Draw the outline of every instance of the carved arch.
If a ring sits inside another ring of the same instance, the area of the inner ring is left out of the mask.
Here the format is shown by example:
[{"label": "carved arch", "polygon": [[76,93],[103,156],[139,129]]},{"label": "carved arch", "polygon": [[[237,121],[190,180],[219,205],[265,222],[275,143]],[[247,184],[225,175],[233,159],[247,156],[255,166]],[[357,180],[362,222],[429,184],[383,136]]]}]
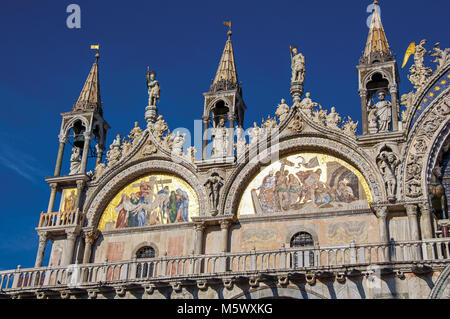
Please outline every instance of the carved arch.
[{"label": "carved arch", "polygon": [[[382,178],[374,164],[370,161],[369,157],[358,152],[353,148],[347,146],[337,141],[322,137],[298,137],[282,141],[273,147],[279,150],[280,157],[300,151],[314,151],[332,155],[345,161],[352,165],[359,170],[367,182],[374,202],[386,201],[386,192],[383,186]],[[263,165],[260,161],[249,161],[237,167],[232,176],[226,183],[224,191],[225,195],[219,206],[222,207],[224,215],[236,215],[240,199],[247,185]]]},{"label": "carved arch", "polygon": [[151,173],[167,173],[175,175],[184,180],[190,185],[197,195],[199,204],[199,215],[207,211],[206,202],[207,198],[201,185],[195,173],[180,164],[174,163],[169,160],[160,158],[156,158],[150,161],[143,159],[134,162],[117,170],[115,174],[109,176],[98,185],[93,193],[87,199],[85,208],[86,218],[85,226],[97,228],[98,224],[105,209],[109,203],[120,190],[132,181]]},{"label": "carved arch", "polygon": [[80,115],[74,117],[72,117],[61,129],[60,135],[66,138],[70,130],[77,121],[81,121],[82,125],[86,128],[85,129],[87,133],[90,129],[90,124],[88,120],[84,117]]}]

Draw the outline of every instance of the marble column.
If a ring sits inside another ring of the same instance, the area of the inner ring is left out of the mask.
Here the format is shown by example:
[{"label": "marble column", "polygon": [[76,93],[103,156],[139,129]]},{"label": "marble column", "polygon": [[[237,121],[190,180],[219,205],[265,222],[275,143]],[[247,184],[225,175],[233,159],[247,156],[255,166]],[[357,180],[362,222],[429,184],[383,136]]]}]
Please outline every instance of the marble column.
[{"label": "marble column", "polygon": [[398,97],[398,91],[397,86],[393,85],[389,87],[389,88],[391,96],[391,100],[392,110],[391,108],[392,114],[392,125],[393,131],[398,131],[399,114]]},{"label": "marble column", "polygon": [[62,163],[64,152],[65,145],[68,139],[66,136],[60,136],[59,139],[59,147],[56,164],[54,174],[54,176],[60,176]]},{"label": "marble column", "polygon": [[63,253],[62,264],[64,266],[70,265],[72,262],[73,256],[74,254],[75,244],[77,237],[77,232],[76,232],[72,230],[67,230],[66,233],[66,241],[65,248]]},{"label": "marble column", "polygon": [[203,241],[205,226],[203,223],[196,223],[195,226],[196,237],[195,242],[195,246],[194,253],[197,255],[203,254]]},{"label": "marble column", "polygon": [[85,246],[83,258],[83,264],[87,264],[90,263],[91,256],[92,252],[92,246],[95,241],[98,237],[99,235],[98,231],[94,229],[95,230],[90,230],[85,232]]},{"label": "marble column", "polygon": [[432,220],[431,211],[429,205],[425,203],[420,203],[422,204],[419,204],[421,215],[421,234],[423,239],[429,239],[433,238]]},{"label": "marble column", "polygon": [[420,240],[420,236],[418,222],[417,216],[418,210],[418,206],[416,205],[406,205],[406,210],[408,218],[410,234],[410,240],[414,240],[415,241]]},{"label": "marble column", "polygon": [[75,183],[77,183],[77,195],[75,205],[75,210],[78,211],[82,211],[81,207],[81,203],[82,193],[85,183],[83,180],[79,180]]},{"label": "marble column", "polygon": [[84,135],[85,140],[84,143],[82,158],[81,163],[81,168],[80,172],[81,174],[85,174],[86,172],[87,162],[89,153],[90,141],[91,136],[90,132],[85,132]]},{"label": "marble column", "polygon": [[229,124],[229,128],[227,131],[228,143],[226,152],[227,156],[228,157],[229,157],[233,156],[234,144],[234,129],[235,117],[233,113],[229,113],[228,116]]},{"label": "marble column", "polygon": [[[378,221],[379,232],[380,242],[383,244],[388,244],[389,242],[388,224],[387,221],[388,210],[387,207],[376,207],[375,210]],[[389,247],[386,246],[383,250],[383,261],[389,261],[390,259]]]},{"label": "marble column", "polygon": [[53,212],[54,206],[57,190],[57,184],[55,183],[51,183],[50,185],[51,191],[49,203],[47,211],[47,213],[49,213]]},{"label": "marble column", "polygon": [[39,243],[38,250],[35,263],[35,268],[42,267],[43,260],[46,246],[47,242],[49,238],[47,233],[39,233]]},{"label": "marble column", "polygon": [[363,89],[362,89],[358,91],[361,99],[362,117],[362,134],[364,135],[368,133],[368,122],[367,103],[367,90]]},{"label": "marble column", "polygon": [[210,122],[209,116],[203,116],[202,119],[203,126],[202,145],[202,160],[208,159],[207,158],[207,152],[208,134],[209,121]]},{"label": "marble column", "polygon": [[[418,206],[414,204],[410,205],[406,205],[406,210],[408,218],[410,234],[410,240],[415,241],[419,241],[420,237],[417,212],[418,214]],[[418,244],[413,246],[413,250],[411,251],[413,260],[418,260],[422,259],[421,248],[421,246],[422,245]]]},{"label": "marble column", "polygon": [[232,223],[228,220],[224,220],[220,222],[221,234],[221,252],[225,252],[224,253],[228,252],[229,249],[228,244],[229,228],[231,224]]}]

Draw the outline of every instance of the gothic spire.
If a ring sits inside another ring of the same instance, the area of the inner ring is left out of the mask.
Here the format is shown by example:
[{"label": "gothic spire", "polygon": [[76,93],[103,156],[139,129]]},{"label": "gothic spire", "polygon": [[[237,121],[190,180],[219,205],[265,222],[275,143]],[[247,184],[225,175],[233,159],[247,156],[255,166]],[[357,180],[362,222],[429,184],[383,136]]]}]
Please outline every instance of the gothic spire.
[{"label": "gothic spire", "polygon": [[232,32],[231,31],[231,22],[225,22],[223,23],[229,26],[228,36],[222,56],[220,60],[216,75],[210,89],[211,92],[214,92],[222,90],[227,90],[234,89],[238,87],[238,80],[235,63],[232,44],[231,39]]},{"label": "gothic spire", "polygon": [[361,64],[371,64],[377,62],[385,62],[393,60],[393,55],[390,49],[384,29],[382,23],[380,15],[380,9],[379,5],[378,0],[375,0],[373,4],[374,6],[374,11],[372,17],[369,33],[366,45],[365,50],[361,59]]},{"label": "gothic spire", "polygon": [[77,101],[72,110],[73,111],[97,111],[102,115],[102,104],[100,94],[98,67],[99,53],[97,52],[94,63],[87,78],[79,97]]}]

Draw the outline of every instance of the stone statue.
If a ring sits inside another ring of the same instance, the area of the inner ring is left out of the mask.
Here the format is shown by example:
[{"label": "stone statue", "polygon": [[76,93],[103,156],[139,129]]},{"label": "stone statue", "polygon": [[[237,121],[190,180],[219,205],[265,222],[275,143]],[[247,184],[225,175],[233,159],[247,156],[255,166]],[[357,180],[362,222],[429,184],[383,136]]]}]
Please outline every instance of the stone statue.
[{"label": "stone statue", "polygon": [[209,192],[209,201],[213,216],[217,215],[219,202],[220,190],[224,184],[223,179],[218,173],[215,172],[211,174],[211,175],[208,179],[204,185],[208,188]]},{"label": "stone statue", "polygon": [[450,54],[449,56],[450,50],[450,48],[446,48],[445,50],[440,49],[440,43],[436,43],[433,49],[433,52],[430,53],[430,56],[436,58],[433,62],[438,64],[438,69],[442,68],[450,59]]},{"label": "stone statue", "polygon": [[121,136],[118,134],[116,138],[110,146],[110,150],[107,152],[106,157],[108,161],[108,166],[110,167],[114,165],[120,160],[121,156],[121,148],[120,150],[121,144],[121,139],[120,141]]},{"label": "stone statue", "polygon": [[218,157],[222,157],[227,156],[228,144],[228,133],[226,128],[225,127],[225,120],[222,116],[219,121],[216,128],[213,129],[213,133],[212,152],[212,156],[217,158]]},{"label": "stone statue", "polygon": [[139,140],[143,133],[141,128],[138,126],[138,122],[133,123],[135,124],[134,128],[130,131],[130,135],[128,136],[132,142],[133,144],[133,145]]},{"label": "stone statue", "polygon": [[385,182],[388,198],[390,201],[394,201],[396,199],[397,185],[397,168],[401,161],[397,157],[392,151],[388,152],[389,151],[382,151],[378,157],[378,166]]},{"label": "stone statue", "polygon": [[253,128],[249,130],[250,142],[251,145],[259,142],[260,138],[262,134],[261,132],[261,128],[258,127],[256,122],[254,122],[254,126]]},{"label": "stone statue", "polygon": [[304,82],[305,76],[305,60],[304,56],[300,53],[299,53],[297,48],[292,46],[291,51],[291,61],[292,75],[291,82],[297,82],[301,84]]},{"label": "stone statue", "polygon": [[310,92],[306,92],[305,97],[300,103],[299,108],[308,115],[311,115],[311,111],[312,112],[314,107],[318,105],[318,103],[313,102],[310,97]]},{"label": "stone statue", "polygon": [[186,133],[180,134],[179,130],[177,133],[177,134],[173,140],[172,149],[172,154],[176,155],[177,156],[182,156],[184,155],[183,148],[185,141],[185,139]]},{"label": "stone statue", "polygon": [[326,117],[327,128],[328,127],[334,129],[339,129],[338,125],[341,121],[342,120],[340,116],[336,111],[335,113],[335,107],[331,107],[331,111]]},{"label": "stone statue", "polygon": [[[387,132],[390,130],[392,118],[392,105],[390,101],[385,100],[386,96],[386,92],[383,90],[379,90],[377,94],[379,101],[373,107],[376,110],[375,113],[370,114],[371,112],[368,113],[370,118],[369,123],[369,128],[373,128],[373,120],[375,114],[377,121],[377,132]],[[369,103],[369,108],[373,108],[372,107]]]},{"label": "stone statue", "polygon": [[124,157],[131,151],[132,147],[132,145],[130,141],[126,140],[125,136],[122,141],[122,157]]},{"label": "stone statue", "polygon": [[81,165],[81,155],[80,157],[81,149],[78,147],[73,147],[72,150],[72,154],[70,160],[70,170],[69,175],[73,175],[78,174],[80,173]]},{"label": "stone statue", "polygon": [[288,116],[290,109],[288,105],[286,104],[285,103],[285,99],[281,99],[281,104],[278,104],[278,107],[275,113],[275,114],[279,119],[279,123],[281,124]]},{"label": "stone statue", "polygon": [[149,106],[156,106],[157,102],[159,101],[160,95],[160,89],[159,82],[155,79],[156,75],[156,73],[152,71],[153,72],[150,72],[148,67],[147,76],[147,83],[149,98]]},{"label": "stone statue", "polygon": [[272,131],[273,128],[274,130],[277,126],[277,123],[275,119],[270,117],[270,114],[265,122],[263,118],[261,127],[265,129],[265,134],[270,135]]},{"label": "stone statue", "polygon": [[237,137],[235,145],[236,151],[238,157],[243,154],[245,153],[247,147],[246,144],[246,140],[243,136],[243,129],[239,127],[236,127],[235,132],[236,130],[236,135]]}]

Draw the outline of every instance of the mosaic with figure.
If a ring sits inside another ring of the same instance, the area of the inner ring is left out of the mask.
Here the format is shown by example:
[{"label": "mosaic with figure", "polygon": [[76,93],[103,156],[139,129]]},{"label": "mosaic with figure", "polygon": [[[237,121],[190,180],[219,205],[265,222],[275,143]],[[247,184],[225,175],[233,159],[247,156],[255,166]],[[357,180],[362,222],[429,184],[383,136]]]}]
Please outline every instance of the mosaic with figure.
[{"label": "mosaic with figure", "polygon": [[119,228],[149,226],[161,224],[166,224],[190,221],[190,216],[197,216],[199,208],[197,196],[191,187],[183,180],[173,175],[153,174],[133,182],[121,190],[108,205],[103,214],[98,227],[100,230],[119,229]]},{"label": "mosaic with figure", "polygon": [[329,155],[314,153],[298,153],[281,159],[265,168],[250,182],[241,199],[238,212],[241,215],[260,213],[294,212],[301,212],[326,208],[348,209],[367,208],[372,199],[368,185],[359,171],[344,161]]}]

